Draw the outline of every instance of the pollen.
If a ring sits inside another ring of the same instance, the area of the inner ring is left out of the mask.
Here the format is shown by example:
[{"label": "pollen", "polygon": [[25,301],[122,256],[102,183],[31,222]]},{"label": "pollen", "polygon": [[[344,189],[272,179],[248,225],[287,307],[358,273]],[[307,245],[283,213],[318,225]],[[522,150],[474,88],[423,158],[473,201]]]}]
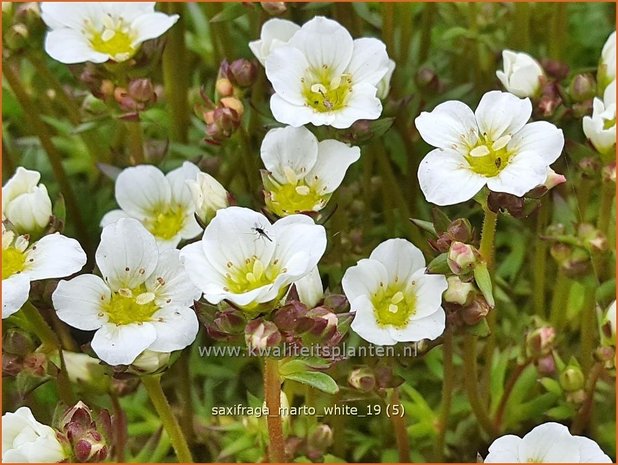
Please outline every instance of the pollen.
[{"label": "pollen", "polygon": [[373,295],[371,299],[374,307],[374,314],[377,324],[382,327],[391,327],[400,329],[406,327],[416,312],[416,296],[412,288],[405,289],[401,284],[393,283],[385,287],[379,287]]}]

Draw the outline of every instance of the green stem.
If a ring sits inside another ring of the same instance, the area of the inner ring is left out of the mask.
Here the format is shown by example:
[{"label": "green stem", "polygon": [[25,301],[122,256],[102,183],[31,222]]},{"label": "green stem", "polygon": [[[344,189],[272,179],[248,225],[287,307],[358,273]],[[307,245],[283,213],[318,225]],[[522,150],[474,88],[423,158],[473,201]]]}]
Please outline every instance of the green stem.
[{"label": "green stem", "polygon": [[145,162],[143,131],[141,124],[137,121],[125,121],[127,132],[129,149],[130,151],[129,159],[133,165],[139,165]]},{"label": "green stem", "polygon": [[[399,463],[411,463],[409,438],[406,429],[404,417],[399,415],[391,415],[390,417],[395,435],[399,458]],[[400,405],[399,391],[398,388],[393,388],[391,392],[390,401],[390,405]]]},{"label": "green stem", "polygon": [[21,311],[26,318],[27,322],[40,340],[43,346],[41,350],[48,353],[60,348],[60,343],[55,333],[42,316],[37,308],[32,304],[28,300],[21,309]]},{"label": "green stem", "polygon": [[550,321],[555,330],[559,334],[564,325],[566,316],[566,307],[572,282],[561,269],[559,269],[554,287],[553,288],[553,294],[551,306]]},{"label": "green stem", "polygon": [[593,353],[595,346],[595,340],[597,335],[596,320],[596,300],[595,295],[596,287],[590,278],[584,285],[584,302],[581,310],[580,331],[580,359],[583,372],[587,374],[590,370],[593,360]]},{"label": "green stem", "polygon": [[25,117],[34,133],[38,136],[41,144],[47,155],[55,177],[59,185],[62,192],[70,215],[81,244],[85,250],[91,250],[91,243],[86,231],[87,231],[81,215],[71,183],[66,173],[62,164],[62,157],[53,143],[51,135],[41,118],[40,113],[28,95],[11,63],[3,61],[3,73],[17,100],[20,104],[24,112]]},{"label": "green stem", "polygon": [[270,463],[283,463],[287,462],[285,450],[285,443],[282,420],[280,412],[281,402],[281,380],[279,374],[279,367],[278,360],[267,356],[264,361],[264,389],[266,405],[268,409],[267,424],[269,441],[268,450],[268,455]]},{"label": "green stem", "polygon": [[477,369],[476,350],[477,336],[470,334],[466,334],[464,340],[464,350],[463,354],[464,366],[464,379],[465,387],[472,411],[482,429],[490,436],[495,436],[498,432],[489,416],[485,406],[481,400],[478,392]]},{"label": "green stem", "polygon": [[121,406],[117,395],[113,393],[110,395],[112,403],[114,436],[115,440],[114,449],[115,458],[116,462],[121,463],[125,461],[125,450],[127,438],[127,429],[126,416]]},{"label": "green stem", "polygon": [[548,221],[550,208],[549,207],[550,198],[545,198],[541,200],[541,205],[538,212],[535,239],[534,266],[533,270],[534,276],[534,306],[535,314],[544,319],[546,312],[545,305],[546,277],[547,271],[546,267],[547,261],[547,252],[548,246],[547,241],[543,240],[541,236],[543,235]]},{"label": "green stem", "polygon": [[390,2],[382,3],[382,31],[384,40],[387,47],[388,54],[392,57],[395,56],[395,49],[394,44],[395,40],[394,35],[394,4]]},{"label": "green stem", "polygon": [[162,65],[165,93],[169,106],[171,121],[171,131],[170,135],[172,140],[183,143],[187,142],[190,114],[188,100],[189,74],[187,66],[185,39],[185,23],[186,19],[183,14],[184,4],[172,2],[160,2],[162,10],[169,14],[179,14],[180,20],[166,35],[167,41],[162,58]]},{"label": "green stem", "polygon": [[160,375],[154,375],[150,376],[145,376],[141,378],[143,384],[150,398],[150,399],[162,422],[163,426],[169,437],[179,462],[184,463],[193,463],[193,459],[185,438],[177,420],[174,415],[160,384]]},{"label": "green stem", "polygon": [[563,3],[552,3],[551,6],[554,10],[552,17],[551,16],[549,35],[552,39],[549,43],[549,58],[557,60],[563,60],[564,44],[568,42],[566,34],[567,30],[563,25],[568,24],[567,9],[567,5]]},{"label": "green stem", "polygon": [[529,46],[530,26],[530,5],[526,2],[517,2],[514,6],[515,9],[514,14],[512,32],[512,43],[515,50],[527,50]]},{"label": "green stem", "polygon": [[193,425],[193,421],[194,413],[191,392],[191,381],[190,360],[191,352],[188,350],[182,353],[177,363],[177,365],[181,378],[187,382],[179,383],[178,388],[178,396],[182,402],[181,423],[182,431],[190,444],[194,436]]},{"label": "green stem", "polygon": [[506,384],[498,406],[496,412],[494,424],[495,423],[496,430],[501,431],[502,422],[503,418],[509,398],[517,381],[523,373],[526,367],[532,363],[533,359],[528,359],[523,363],[516,366]]},{"label": "green stem", "polygon": [[428,60],[429,55],[434,18],[436,11],[436,7],[434,3],[424,3],[424,10],[422,18],[422,22],[419,51],[419,64],[423,64]]},{"label": "green stem", "polygon": [[485,207],[484,212],[485,214],[482,227],[480,246],[479,251],[482,257],[485,261],[489,269],[493,268],[494,256],[494,251],[495,235],[497,223],[497,213],[492,212],[488,207]]},{"label": "green stem", "polygon": [[580,409],[571,426],[571,433],[577,435],[582,433],[589,422],[592,414],[592,409],[594,401],[594,394],[597,382],[604,369],[602,363],[596,362],[593,366],[588,376],[586,391],[586,396],[581,408]]},{"label": "green stem", "polygon": [[443,354],[443,374],[442,397],[440,414],[438,422],[438,426],[437,438],[435,444],[435,450],[436,462],[443,462],[445,455],[445,442],[452,401],[452,394],[454,385],[453,354],[453,337],[451,328],[447,328],[444,334],[443,344],[442,348]]}]

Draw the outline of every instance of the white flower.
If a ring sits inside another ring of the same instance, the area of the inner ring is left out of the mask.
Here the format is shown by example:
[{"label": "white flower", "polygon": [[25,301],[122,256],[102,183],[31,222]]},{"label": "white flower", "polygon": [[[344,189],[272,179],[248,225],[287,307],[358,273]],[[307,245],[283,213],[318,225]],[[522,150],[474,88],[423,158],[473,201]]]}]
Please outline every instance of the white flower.
[{"label": "white flower", "polygon": [[191,179],[186,181],[191,193],[196,213],[205,224],[213,218],[217,210],[227,207],[229,204],[229,194],[221,184],[213,177],[206,173],[199,172],[196,180]]},{"label": "white flower", "polygon": [[502,54],[504,70],[497,70],[496,75],[507,91],[519,97],[535,97],[539,92],[541,84],[541,80],[544,76],[543,70],[539,63],[529,54],[521,52],[516,52],[509,50],[503,50]]},{"label": "white flower", "polygon": [[121,172],[116,180],[115,189],[115,198],[121,209],[106,213],[101,222],[102,228],[121,218],[134,218],[140,221],[150,233],[154,235],[159,245],[166,247],[176,247],[182,239],[190,239],[198,235],[202,230],[195,219],[195,206],[191,190],[187,184],[187,180],[196,180],[200,171],[198,167],[189,162],[184,162],[182,166],[165,175],[156,167],[149,165],[143,165],[127,168]]},{"label": "white flower", "polygon": [[389,239],[376,247],[368,259],[361,259],[357,265],[347,269],[342,280],[343,289],[350,303],[351,309],[355,314],[351,328],[365,340],[378,345],[392,345],[398,342],[417,341],[424,339],[435,339],[443,333],[445,326],[445,313],[441,306],[441,296],[447,288],[447,279],[442,275],[426,274],[425,260],[420,250],[405,239]]},{"label": "white flower", "polygon": [[486,185],[491,191],[508,193],[519,196],[544,183],[548,173],[547,168],[560,156],[564,143],[563,132],[550,123],[543,121],[527,123],[531,115],[532,107],[529,99],[520,99],[509,93],[492,91],[484,94],[474,114],[468,106],[458,101],[448,101],[438,105],[431,113],[424,112],[414,121],[424,141],[437,148],[429,153],[421,162],[418,172],[420,187],[428,201],[438,205],[452,205],[469,200]]},{"label": "white flower", "polygon": [[324,291],[318,267],[316,266],[305,276],[296,282],[295,285],[299,299],[303,304],[310,308],[315,307],[324,296]]},{"label": "white flower", "polygon": [[41,173],[18,167],[15,173],[2,188],[2,207],[3,217],[9,220],[19,233],[39,233],[49,224],[52,213],[52,205],[45,185],[39,183]]},{"label": "white flower", "polygon": [[335,21],[322,17],[315,17],[300,28],[285,45],[281,45],[272,50],[266,59],[265,71],[275,91],[270,101],[271,111],[277,121],[297,127],[309,123],[319,126],[328,125],[338,128],[348,128],[358,119],[377,119],[382,111],[382,104],[376,95],[378,84],[389,70],[389,61],[385,46],[381,41],[373,38],[364,38],[353,40],[348,31]]},{"label": "white flower", "polygon": [[605,88],[603,100],[594,97],[593,104],[593,111],[592,116],[585,116],[582,121],[583,129],[586,136],[598,152],[602,154],[613,154],[615,150],[616,138],[616,81],[614,80]]},{"label": "white flower", "polygon": [[160,36],[173,26],[178,19],[178,15],[169,16],[163,13],[154,11],[155,2],[41,2],[42,19],[49,28],[45,41],[45,50],[53,59],[66,64],[80,63],[84,62],[103,63],[109,60],[123,62],[133,57],[143,42]]},{"label": "white flower", "polygon": [[295,33],[300,30],[300,26],[288,20],[273,18],[265,22],[262,27],[259,40],[249,42],[249,48],[264,67],[266,59],[271,52],[276,48],[286,44]]},{"label": "white flower", "polygon": [[190,278],[199,288],[210,303],[217,304],[225,299],[249,311],[259,311],[279,301],[286,293],[290,285],[305,276],[316,266],[326,248],[326,235],[324,227],[316,224],[306,215],[290,215],[271,224],[264,215],[246,208],[238,207],[229,207],[219,211],[206,228],[202,240],[184,247],[181,251],[181,257]]},{"label": "white flower", "polygon": [[297,128],[289,127],[272,129],[266,135],[261,146],[261,158],[268,172],[263,177],[267,207],[279,216],[302,212],[319,211],[326,205],[332,194],[340,185],[349,166],[360,158],[360,151],[359,147],[350,147],[343,143],[335,140],[326,140],[319,142],[309,130],[303,127]]},{"label": "white flower", "polygon": [[29,243],[28,236],[17,236],[14,232],[7,230],[3,223],[2,233],[2,319],[6,318],[17,312],[28,299],[31,281],[64,277],[80,271],[87,261],[86,254],[76,240],[64,236],[58,233],[47,235],[33,243]]},{"label": "white flower", "polygon": [[612,463],[611,459],[602,451],[596,442],[583,436],[572,436],[566,426],[553,422],[548,422],[534,428],[522,438],[514,435],[505,435],[495,440],[489,448],[489,453],[485,459],[484,463]]},{"label": "white flower", "polygon": [[377,96],[380,100],[384,100],[388,95],[390,91],[390,85],[393,73],[396,67],[395,61],[389,58],[388,63],[388,71],[378,84]]},{"label": "white flower", "polygon": [[28,407],[21,407],[13,413],[9,412],[3,415],[2,420],[2,463],[52,463],[66,460],[67,456],[57,438],[54,430],[50,427],[37,422]]},{"label": "white flower", "polygon": [[100,359],[111,365],[130,364],[146,349],[158,352],[169,352],[182,349],[193,342],[199,329],[196,314],[190,307],[199,296],[199,291],[191,284],[179,260],[179,251],[169,248],[159,251],[154,237],[136,220],[123,218],[103,229],[101,241],[95,256],[97,265],[104,279],[94,275],[82,275],[67,281],[61,281],[52,296],[54,306],[60,319],[71,326],[86,331],[97,330],[90,345]]},{"label": "white flower", "polygon": [[616,31],[613,31],[606,41],[602,50],[598,71],[597,79],[599,83],[599,92],[604,91],[607,86],[616,79]]}]

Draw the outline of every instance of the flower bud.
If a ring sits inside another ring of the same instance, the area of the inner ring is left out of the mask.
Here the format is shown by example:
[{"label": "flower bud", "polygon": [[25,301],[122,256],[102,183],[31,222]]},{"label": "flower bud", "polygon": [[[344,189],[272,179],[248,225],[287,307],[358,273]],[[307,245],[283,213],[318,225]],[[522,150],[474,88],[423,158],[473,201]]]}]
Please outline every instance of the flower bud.
[{"label": "flower bud", "polygon": [[617,345],[616,344],[616,302],[615,300],[609,305],[601,327],[602,334],[607,343],[613,346]]},{"label": "flower bud", "polygon": [[603,167],[601,175],[602,177],[602,181],[605,183],[616,183],[616,163],[614,162]]},{"label": "flower bud", "polygon": [[540,358],[535,362],[538,372],[542,376],[553,376],[556,370],[556,364],[554,358],[552,354],[548,354]]},{"label": "flower bud", "polygon": [[273,322],[259,318],[253,320],[247,324],[245,331],[245,341],[250,352],[260,351],[265,349],[268,347],[273,347],[279,344],[282,340],[282,336],[277,327]]},{"label": "flower bud", "polygon": [[527,334],[526,341],[526,351],[529,356],[534,358],[550,354],[553,348],[555,337],[555,331],[553,327],[543,326]]},{"label": "flower bud", "polygon": [[234,97],[225,97],[220,100],[220,104],[224,107],[233,110],[237,113],[239,118],[243,116],[244,110],[244,106],[240,100]]},{"label": "flower bud", "polygon": [[372,370],[367,367],[363,367],[354,370],[349,374],[348,379],[349,384],[356,389],[366,392],[370,392],[375,388],[376,384],[375,376]]},{"label": "flower bud", "polygon": [[4,43],[7,49],[15,51],[19,50],[23,48],[28,44],[30,35],[28,29],[25,24],[20,23],[16,23],[9,28],[6,32],[4,36]]},{"label": "flower bud", "polygon": [[448,264],[452,272],[457,275],[470,273],[478,261],[479,257],[478,251],[471,245],[456,241],[451,243],[447,258]]},{"label": "flower bud", "polygon": [[565,391],[570,392],[576,392],[584,387],[585,378],[583,373],[580,367],[570,363],[560,375],[559,380],[561,386]]},{"label": "flower bud", "polygon": [[332,310],[333,312],[337,313],[341,313],[347,311],[349,307],[348,301],[345,295],[341,294],[327,294],[324,299],[323,306],[328,308]]},{"label": "flower bud", "polygon": [[49,223],[52,215],[52,205],[45,185],[39,184],[40,176],[39,172],[26,169],[22,167],[18,167],[15,173],[2,188],[2,209],[4,217],[11,223],[19,234],[29,233],[34,234],[40,234]]},{"label": "flower bud", "polygon": [[155,91],[154,85],[150,79],[141,78],[139,79],[135,79],[130,82],[128,86],[128,92],[131,97],[137,102],[145,104],[150,104],[155,103],[157,99],[157,95]]},{"label": "flower bud", "polygon": [[523,197],[518,197],[514,195],[506,193],[490,191],[487,202],[490,210],[496,213],[502,211],[506,211],[515,218],[519,218],[523,217],[525,204]]},{"label": "flower bud", "polygon": [[476,289],[474,284],[462,282],[458,276],[451,276],[447,278],[448,286],[447,290],[443,293],[443,298],[445,302],[454,303],[465,306],[470,304],[476,293]]},{"label": "flower bud", "polygon": [[569,93],[572,99],[576,102],[583,102],[587,100],[590,100],[596,96],[596,80],[592,75],[588,73],[576,75],[571,82],[569,88]]},{"label": "flower bud", "polygon": [[103,462],[107,458],[109,451],[109,443],[108,438],[111,437],[111,419],[107,410],[102,410],[98,417],[95,417],[89,407],[80,400],[76,405],[69,409],[64,415],[60,423],[62,432],[64,433],[73,451],[75,458],[78,462]]},{"label": "flower bud", "polygon": [[395,69],[396,65],[395,60],[389,59],[386,73],[380,81],[377,86],[377,91],[376,95],[380,100],[384,100],[388,95],[390,91],[390,86],[393,73]]},{"label": "flower bud", "polygon": [[170,365],[170,360],[171,354],[168,352],[157,352],[149,350],[145,350],[134,360],[130,367],[132,371],[139,375],[159,373],[167,369]]},{"label": "flower bud", "polygon": [[232,308],[218,311],[214,320],[214,326],[221,331],[228,334],[239,334],[244,332],[246,321],[242,314],[239,310]]},{"label": "flower bud", "polygon": [[225,107],[219,107],[204,115],[207,123],[206,130],[206,141],[213,144],[218,145],[227,139],[230,138],[240,125],[240,115],[233,109]]},{"label": "flower bud", "polygon": [[253,61],[245,59],[237,59],[230,63],[229,68],[229,75],[232,79],[230,80],[242,88],[250,87],[255,81],[257,77],[257,66]]},{"label": "flower bud", "polygon": [[309,436],[307,442],[307,455],[311,460],[315,461],[321,458],[325,452],[333,443],[333,432],[330,426],[323,424],[319,424]]},{"label": "flower bud", "polygon": [[569,73],[569,68],[567,64],[556,60],[548,59],[542,59],[541,62],[543,68],[549,77],[553,78],[559,82],[565,80]]},{"label": "flower bud", "polygon": [[270,15],[273,16],[279,15],[284,13],[287,9],[285,2],[260,2],[261,7]]},{"label": "flower bud", "polygon": [[310,273],[296,282],[295,285],[300,301],[308,307],[310,308],[315,306],[323,299],[324,295],[323,285],[317,265]]},{"label": "flower bud", "polygon": [[438,91],[440,87],[439,79],[435,71],[430,68],[426,67],[421,67],[418,71],[415,76],[415,80],[417,85],[419,89],[428,91],[430,93],[434,93]]},{"label": "flower bud", "polygon": [[216,81],[215,88],[216,91],[220,97],[228,97],[233,95],[234,91],[233,85],[229,79],[225,78],[220,78]]},{"label": "flower bud", "polygon": [[578,236],[581,240],[584,247],[592,253],[597,253],[606,251],[608,247],[607,237],[592,225],[587,223],[583,223],[578,226]]},{"label": "flower bud", "polygon": [[105,367],[101,365],[100,360],[83,353],[63,351],[63,355],[69,380],[74,384],[81,385],[100,392],[104,392],[109,386],[109,378],[105,372]]},{"label": "flower bud", "polygon": [[575,391],[569,392],[567,392],[565,397],[566,397],[567,402],[578,405],[583,403],[584,402],[586,398],[586,394],[584,389],[580,389]]},{"label": "flower bud", "polygon": [[602,50],[601,57],[597,73],[598,87],[599,94],[603,92],[616,78],[616,33],[614,30],[606,41]]},{"label": "flower bud", "polygon": [[491,308],[485,299],[481,295],[477,295],[472,302],[472,303],[465,307],[460,310],[461,317],[466,325],[473,326],[480,322],[484,318],[485,318],[491,309]]},{"label": "flower bud", "polygon": [[9,328],[2,342],[3,351],[4,355],[9,354],[23,357],[33,352],[36,347],[30,335],[26,332],[17,328]]},{"label": "flower bud", "polygon": [[450,223],[447,228],[446,232],[453,240],[466,243],[472,239],[472,226],[469,220],[465,218],[457,218]]},{"label": "flower bud", "polygon": [[502,52],[504,70],[497,70],[496,75],[507,91],[521,98],[529,97],[532,98],[538,96],[541,86],[541,82],[544,77],[543,67],[531,56],[526,53],[507,50]]},{"label": "flower bud", "polygon": [[207,224],[215,215],[219,209],[226,208],[229,204],[229,194],[221,184],[212,176],[201,171],[197,176],[197,180],[187,180],[186,182],[191,192],[197,216],[199,217],[203,224]]}]

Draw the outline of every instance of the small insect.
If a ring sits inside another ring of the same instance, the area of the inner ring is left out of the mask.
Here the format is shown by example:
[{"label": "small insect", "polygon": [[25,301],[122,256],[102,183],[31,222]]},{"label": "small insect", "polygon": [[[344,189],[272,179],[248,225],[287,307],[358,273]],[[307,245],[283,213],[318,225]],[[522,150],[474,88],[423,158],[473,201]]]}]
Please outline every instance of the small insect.
[{"label": "small insect", "polygon": [[502,163],[502,161],[500,157],[498,157],[497,159],[496,157],[495,164],[496,168],[500,168]]},{"label": "small insect", "polygon": [[322,95],[323,99],[323,104],[326,108],[328,111],[332,110],[334,105],[331,102],[326,96],[324,92],[321,90],[319,90],[319,93]]},{"label": "small insect", "polygon": [[272,242],[272,239],[270,238],[266,232],[263,227],[261,227],[257,224],[255,224],[255,226],[251,228],[260,238],[266,238],[268,241]]}]

